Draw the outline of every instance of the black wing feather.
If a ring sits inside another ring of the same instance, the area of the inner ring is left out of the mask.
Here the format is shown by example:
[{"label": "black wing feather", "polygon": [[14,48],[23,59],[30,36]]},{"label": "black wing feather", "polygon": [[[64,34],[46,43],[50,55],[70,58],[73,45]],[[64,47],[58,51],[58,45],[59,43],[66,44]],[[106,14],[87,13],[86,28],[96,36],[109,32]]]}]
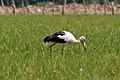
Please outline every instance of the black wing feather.
[{"label": "black wing feather", "polygon": [[50,36],[48,36],[44,38],[44,42],[54,42],[61,43],[65,43],[67,42],[63,40],[65,39],[60,39],[60,38],[56,36],[60,35],[63,36],[61,35],[65,35],[65,33],[61,31],[60,31],[58,32],[57,32]]},{"label": "black wing feather", "polygon": [[55,33],[51,36],[55,36],[62,35],[60,36],[65,35],[65,33],[61,31]]}]

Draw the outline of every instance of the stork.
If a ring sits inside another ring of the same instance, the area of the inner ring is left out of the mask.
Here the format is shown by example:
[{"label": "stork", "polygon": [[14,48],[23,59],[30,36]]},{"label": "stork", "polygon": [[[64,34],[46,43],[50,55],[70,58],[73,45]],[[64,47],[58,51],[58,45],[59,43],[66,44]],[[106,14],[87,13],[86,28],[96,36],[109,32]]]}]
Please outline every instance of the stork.
[{"label": "stork", "polygon": [[51,44],[50,47],[50,53],[52,51],[52,47],[56,44],[58,43],[62,44],[62,55],[63,53],[64,45],[67,44],[77,44],[81,43],[85,51],[86,51],[86,45],[85,41],[86,43],[86,38],[83,36],[82,36],[77,40],[72,33],[71,33],[67,31],[59,31],[49,36],[46,36],[44,39],[44,43],[49,42],[53,42],[52,46]]}]

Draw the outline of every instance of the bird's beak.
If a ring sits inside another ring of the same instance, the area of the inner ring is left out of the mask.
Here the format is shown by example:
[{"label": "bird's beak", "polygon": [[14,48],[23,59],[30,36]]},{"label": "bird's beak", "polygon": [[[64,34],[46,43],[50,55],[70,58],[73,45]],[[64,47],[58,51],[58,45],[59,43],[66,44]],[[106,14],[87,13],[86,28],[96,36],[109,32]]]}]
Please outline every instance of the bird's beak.
[{"label": "bird's beak", "polygon": [[82,43],[83,47],[86,52],[86,45],[85,41],[83,42]]}]

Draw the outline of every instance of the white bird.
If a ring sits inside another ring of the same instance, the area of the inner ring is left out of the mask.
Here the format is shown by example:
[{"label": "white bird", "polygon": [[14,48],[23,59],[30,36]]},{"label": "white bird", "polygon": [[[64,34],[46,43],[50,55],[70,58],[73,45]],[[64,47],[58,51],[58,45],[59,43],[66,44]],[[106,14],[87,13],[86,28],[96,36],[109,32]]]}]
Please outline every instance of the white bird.
[{"label": "white bird", "polygon": [[65,44],[77,44],[81,43],[85,51],[86,49],[86,45],[85,41],[86,43],[86,38],[83,36],[82,36],[77,40],[72,33],[71,33],[67,31],[61,31],[57,32],[49,36],[46,36],[44,39],[44,43],[49,42],[54,42],[52,43],[54,44],[50,45],[50,53],[52,49],[52,46],[53,46],[57,43],[61,43],[62,45],[62,52],[63,54],[63,49]]}]

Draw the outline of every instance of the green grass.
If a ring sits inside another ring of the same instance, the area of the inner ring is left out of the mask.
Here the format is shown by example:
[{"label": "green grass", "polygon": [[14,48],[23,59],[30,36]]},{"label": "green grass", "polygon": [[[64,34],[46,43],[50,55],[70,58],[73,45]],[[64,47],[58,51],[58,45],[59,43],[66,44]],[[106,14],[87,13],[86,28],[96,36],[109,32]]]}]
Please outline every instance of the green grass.
[{"label": "green grass", "polygon": [[[15,16],[0,16],[0,80],[119,80],[120,78],[120,19],[120,15],[113,16],[109,15],[68,15],[64,16],[58,15],[51,16],[53,15],[32,15],[24,16],[19,15]],[[61,51],[61,45],[59,44],[55,45],[51,54],[49,50],[49,44],[46,47],[43,42],[44,37],[53,33],[62,30],[60,31],[65,30],[72,32],[74,34],[76,38],[78,38],[82,35],[84,35],[87,39],[87,51],[84,51],[84,50],[81,45],[66,45],[64,50],[64,54],[62,56]]]}]

